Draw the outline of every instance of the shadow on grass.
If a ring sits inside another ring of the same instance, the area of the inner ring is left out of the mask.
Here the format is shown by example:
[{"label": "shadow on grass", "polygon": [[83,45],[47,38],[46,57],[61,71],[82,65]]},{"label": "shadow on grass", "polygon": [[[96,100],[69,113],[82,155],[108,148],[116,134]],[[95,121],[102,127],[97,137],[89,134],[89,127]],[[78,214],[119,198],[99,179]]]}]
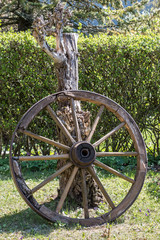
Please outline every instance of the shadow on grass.
[{"label": "shadow on grass", "polygon": [[[22,210],[21,212],[10,214],[12,215],[6,215],[0,218],[0,220],[1,232],[5,232],[9,233],[17,231],[21,231],[24,233],[32,233],[33,229],[37,229],[38,231],[41,229],[43,235],[43,230],[45,235],[47,231],[48,233],[51,226],[51,224],[49,223],[31,210],[29,207],[28,209]],[[44,231],[43,229],[44,226]]]},{"label": "shadow on grass", "polygon": [[[21,232],[21,237],[18,239],[22,239],[24,237],[32,237],[35,239],[36,234],[37,235],[41,235],[47,238],[48,239],[49,234],[55,230],[62,229],[62,228],[68,230],[79,230],[84,228],[77,225],[69,225],[58,222],[52,223],[42,218],[37,214],[29,208],[25,209],[20,212],[9,215],[5,215],[5,216],[0,218],[0,234],[3,233],[8,233],[8,234],[17,232]],[[117,219],[112,222],[116,225],[124,223],[124,217],[121,217]],[[87,229],[90,231],[90,228]]]},{"label": "shadow on grass", "polygon": [[62,228],[68,229],[75,228],[75,226],[69,226],[65,224],[59,222],[57,223],[52,223],[44,219],[34,212],[32,209],[28,208],[24,210],[21,211],[21,212],[10,214],[12,215],[6,215],[0,218],[0,233],[8,233],[21,232],[22,236],[28,236],[33,237],[36,235],[43,235],[47,237],[53,230],[58,229],[64,227]]}]

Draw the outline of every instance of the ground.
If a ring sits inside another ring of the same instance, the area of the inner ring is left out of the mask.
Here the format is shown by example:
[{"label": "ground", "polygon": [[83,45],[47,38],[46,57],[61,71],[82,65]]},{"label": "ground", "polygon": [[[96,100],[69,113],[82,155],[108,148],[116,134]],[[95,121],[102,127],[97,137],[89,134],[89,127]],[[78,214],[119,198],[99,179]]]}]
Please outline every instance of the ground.
[{"label": "ground", "polygon": [[[160,172],[152,170],[148,171],[144,186],[139,196],[132,206],[120,217],[115,222],[94,227],[88,228],[82,227],[78,225],[72,226],[67,226],[61,223],[50,223],[40,217],[29,208],[20,196],[13,183],[8,170],[4,169],[5,170],[0,172],[0,193],[1,191],[0,200],[0,240],[9,239],[18,240],[22,239],[29,240],[53,240],[83,239],[93,240],[106,239],[111,240],[115,239],[120,240],[160,240],[160,217],[159,213],[160,203]],[[113,185],[112,188],[116,187],[116,177],[114,177]],[[38,183],[39,179],[38,178],[33,181]],[[101,180],[108,181],[108,179],[103,179],[101,176]],[[123,188],[122,184],[119,188]],[[119,193],[122,189],[118,189]],[[32,179],[28,180],[32,182]]]}]

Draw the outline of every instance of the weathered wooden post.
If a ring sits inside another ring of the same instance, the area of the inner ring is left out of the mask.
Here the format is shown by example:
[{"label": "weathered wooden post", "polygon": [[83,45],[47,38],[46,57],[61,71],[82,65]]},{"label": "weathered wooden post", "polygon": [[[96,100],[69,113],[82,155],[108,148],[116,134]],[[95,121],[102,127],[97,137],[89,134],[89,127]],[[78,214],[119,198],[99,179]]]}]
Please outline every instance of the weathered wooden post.
[{"label": "weathered wooden post", "polygon": [[[35,104],[24,114],[17,126],[12,137],[10,151],[10,163],[11,173],[16,186],[20,194],[29,206],[37,213],[48,220],[53,222],[58,221],[65,223],[77,223],[86,226],[91,226],[111,221],[123,214],[134,202],[141,190],[145,177],[147,166],[147,156],[144,142],[139,129],[133,118],[118,104],[112,100],[104,96],[91,92],[78,90],[78,56],[77,43],[78,35],[73,33],[63,34],[63,27],[68,24],[68,18],[72,16],[69,10],[65,10],[63,5],[59,3],[52,14],[49,15],[46,22],[42,16],[35,20],[33,34],[41,48],[53,59],[55,65],[58,82],[58,92],[46,97]],[[29,187],[26,183],[23,173],[23,162],[30,161],[47,161],[49,160],[57,160],[57,168],[56,172],[47,177],[35,187]],[[136,164],[136,172],[133,179],[107,165],[107,162],[103,163],[96,158],[101,157],[112,157],[114,156],[133,157]],[[95,166],[104,170],[116,176],[125,181],[128,187],[123,199],[119,201],[116,200],[117,193],[108,192],[107,186],[109,179],[104,184],[98,176],[95,170]],[[127,132],[129,138],[126,139],[126,146],[128,142],[135,147],[132,153],[129,149],[121,152],[104,152],[103,148],[99,148],[103,142],[120,131],[120,135]],[[59,141],[55,141],[55,135],[47,137],[41,135],[41,131],[37,134],[38,127],[37,122],[33,120],[37,118],[39,124],[39,113],[46,119],[46,114],[56,124],[58,131],[58,137]],[[47,145],[53,146],[53,149],[58,148],[58,154],[37,154],[39,151],[33,151],[28,155],[25,145],[25,141],[28,137],[42,142]],[[80,216],[73,217],[72,213],[67,215],[63,212],[64,203],[68,195],[78,203],[78,205],[82,205],[84,210]],[[36,194],[59,176],[59,195],[58,204],[55,198],[51,200],[52,189],[46,192],[43,200]],[[112,114],[114,117],[114,128],[107,131],[103,128],[105,134],[98,139],[97,127],[104,113],[109,118]],[[56,35],[56,49],[52,50],[44,38],[48,35]],[[81,109],[82,102],[87,102],[87,106],[91,104],[94,111],[94,117],[90,125],[90,112]],[[98,206],[103,197],[105,211],[101,214],[91,207]],[[53,109],[58,106],[58,111]],[[51,29],[54,24],[55,30]],[[17,145],[19,150],[15,151]],[[32,129],[32,121],[34,127]]]},{"label": "weathered wooden post", "polygon": [[[48,15],[48,20],[44,20],[43,16],[36,19],[33,24],[33,35],[40,46],[44,52],[45,52],[53,59],[57,77],[58,81],[58,91],[63,91],[78,90],[78,82],[79,78],[78,73],[78,49],[77,45],[78,35],[77,33],[63,33],[63,28],[69,24],[69,20],[71,16],[71,11],[68,9],[64,10],[64,4],[59,3],[55,9],[54,8],[53,14]],[[76,139],[75,130],[73,124],[73,120],[71,106],[72,103],[66,99],[63,102],[63,98],[59,105],[58,115],[65,125],[68,131],[70,132],[74,139]],[[79,100],[75,104],[75,109],[80,127],[81,133],[79,137],[81,141],[86,139],[89,134],[90,130],[90,113],[82,111]],[[88,173],[87,176],[87,190],[89,197],[89,207],[97,206],[99,202],[103,199],[101,194],[98,190],[97,184],[92,179]],[[81,180],[80,173],[76,175],[76,178],[71,187],[69,194],[71,198],[75,200],[80,204],[82,203]],[[62,194],[71,174],[72,168],[61,175],[59,185],[60,183],[60,189],[59,193]],[[56,49],[51,49],[47,42],[45,38],[50,35],[54,35],[56,38]],[[59,137],[60,142],[67,144],[67,140],[62,132],[60,130]],[[58,168],[62,167],[67,162],[63,160],[58,160]],[[53,31],[53,25],[55,28]]]}]

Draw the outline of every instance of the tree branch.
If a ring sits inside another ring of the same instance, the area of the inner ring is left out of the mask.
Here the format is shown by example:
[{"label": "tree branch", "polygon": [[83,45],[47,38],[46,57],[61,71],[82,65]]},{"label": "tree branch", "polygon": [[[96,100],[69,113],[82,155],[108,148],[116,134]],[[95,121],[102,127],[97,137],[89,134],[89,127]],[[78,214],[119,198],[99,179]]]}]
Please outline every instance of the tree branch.
[{"label": "tree branch", "polygon": [[19,20],[17,18],[7,17],[0,17],[0,19],[11,20]]},{"label": "tree branch", "polygon": [[[39,17],[34,21],[33,26],[33,35],[38,43],[42,49],[44,51],[52,58],[55,63],[59,63],[60,64],[66,61],[66,52],[64,47],[63,36],[63,27],[67,25],[68,25],[68,18],[72,17],[71,16],[71,12],[67,9],[65,10],[63,4],[59,3],[54,10],[53,14],[48,14],[48,20],[44,20],[43,16]],[[47,35],[55,35],[56,37],[56,50],[53,50],[48,44],[45,39]],[[55,26],[55,29],[52,28],[52,26]]]},{"label": "tree branch", "polygon": [[[45,22],[43,16],[41,16],[36,19],[33,24],[33,31],[32,33],[37,42],[40,46],[44,52],[45,52],[52,58],[55,63],[61,63],[65,61],[65,56],[62,54],[55,51],[57,50],[52,49],[48,44],[45,39],[47,35],[47,33],[46,28],[45,28],[48,23]],[[53,32],[54,34],[54,31]]]},{"label": "tree branch", "polygon": [[1,22],[1,27],[3,27],[11,25],[18,24],[18,20],[14,22]]}]

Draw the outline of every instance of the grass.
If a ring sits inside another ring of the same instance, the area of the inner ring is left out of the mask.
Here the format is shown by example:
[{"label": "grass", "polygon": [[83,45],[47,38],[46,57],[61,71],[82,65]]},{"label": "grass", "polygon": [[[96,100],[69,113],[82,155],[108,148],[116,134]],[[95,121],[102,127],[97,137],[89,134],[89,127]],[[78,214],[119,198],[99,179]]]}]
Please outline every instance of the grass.
[{"label": "grass", "polygon": [[[9,239],[18,240],[22,239],[29,240],[49,240],[83,239],[93,240],[106,239],[111,240],[115,239],[122,240],[160,240],[160,216],[159,212],[160,206],[160,173],[153,170],[148,172],[146,178],[144,186],[139,196],[132,206],[120,217],[115,221],[110,224],[88,228],[82,227],[78,225],[72,226],[68,226],[59,222],[57,223],[50,223],[43,219],[29,208],[20,196],[14,185],[10,175],[7,162],[5,166],[0,168],[0,240]],[[123,194],[126,190],[126,182],[114,176],[100,174],[101,180],[107,185],[107,189],[112,190],[114,194],[115,201],[121,200]],[[49,172],[47,171],[39,177],[38,173],[33,176],[33,174],[26,175],[27,183],[34,186],[40,182]],[[106,207],[102,204],[97,211],[102,214]],[[130,172],[130,176],[132,176],[132,172]],[[40,193],[39,192],[41,198],[41,191]],[[79,214],[81,214],[79,210]]]}]

